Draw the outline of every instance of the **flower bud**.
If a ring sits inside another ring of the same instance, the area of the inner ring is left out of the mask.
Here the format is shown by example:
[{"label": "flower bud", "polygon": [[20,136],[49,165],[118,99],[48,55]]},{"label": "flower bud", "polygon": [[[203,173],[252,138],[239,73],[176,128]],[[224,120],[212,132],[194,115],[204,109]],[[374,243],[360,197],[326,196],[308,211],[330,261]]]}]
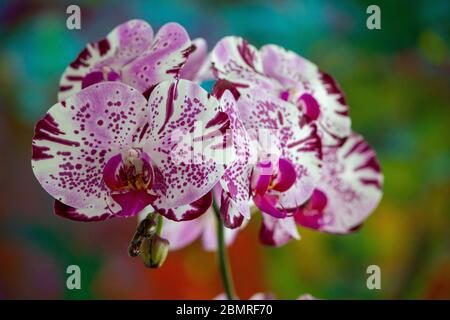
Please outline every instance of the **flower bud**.
[{"label": "flower bud", "polygon": [[140,249],[140,255],[143,261],[145,266],[151,268],[159,268],[163,264],[167,257],[169,249],[169,241],[158,236],[159,235],[155,235],[150,238],[146,238],[142,241]]}]

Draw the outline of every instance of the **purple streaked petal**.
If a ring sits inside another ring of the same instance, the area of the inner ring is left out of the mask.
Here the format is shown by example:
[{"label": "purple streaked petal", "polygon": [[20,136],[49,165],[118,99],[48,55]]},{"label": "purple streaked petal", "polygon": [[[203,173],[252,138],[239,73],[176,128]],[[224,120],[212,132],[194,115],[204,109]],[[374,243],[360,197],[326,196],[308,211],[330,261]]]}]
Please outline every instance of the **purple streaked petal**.
[{"label": "purple streaked petal", "polygon": [[[231,197],[230,194],[221,188],[219,184],[215,186],[214,193],[216,197],[216,202],[220,209],[220,213],[223,222],[226,227],[232,229],[236,228],[242,225],[244,218],[250,218],[250,213],[249,200],[245,201],[238,202]],[[217,194],[219,195],[217,198]]]},{"label": "purple streaked petal", "polygon": [[81,83],[81,89],[87,88],[88,87],[94,84],[99,83],[104,81],[104,76],[103,72],[99,71],[94,71],[85,75]]},{"label": "purple streaked petal", "polygon": [[172,208],[188,204],[200,198],[212,189],[222,176],[229,162],[233,161],[232,152],[232,144],[229,132],[230,122],[226,113],[222,112],[216,98],[211,96],[198,85],[187,80],[163,82],[154,89],[149,98],[149,113],[153,115],[148,130],[143,139],[147,143],[144,149],[150,154],[155,166],[155,182],[152,189],[159,197],[156,204],[159,208]]},{"label": "purple streaked petal", "polygon": [[263,73],[263,68],[258,50],[251,45],[245,40],[241,38],[233,36],[229,36],[220,40],[211,52],[211,61],[213,73],[217,79],[224,79],[233,83],[258,86],[263,89],[275,92],[278,84],[267,77]]},{"label": "purple streaked petal", "polygon": [[143,93],[149,90],[162,81],[177,78],[183,65],[184,65],[192,49],[189,36],[184,28],[176,23],[167,23],[159,29],[152,44],[150,49],[138,58],[127,65],[122,69],[122,78],[124,82],[136,88]]},{"label": "purple streaked petal", "polygon": [[329,75],[319,71],[318,77],[311,79],[311,90],[312,94],[320,106],[320,114],[318,120],[318,127],[324,146],[334,146],[342,144],[345,139],[351,134],[351,120],[349,116],[349,109],[347,105],[342,91],[336,81]]},{"label": "purple streaked petal", "polygon": [[[60,89],[57,100],[61,101],[78,92],[83,88],[100,81],[99,75],[103,77],[104,67],[119,70],[127,63],[137,57],[149,48],[153,39],[153,30],[145,21],[139,20],[131,20],[118,26],[109,33],[107,37],[95,43],[89,43],[81,52],[78,56],[65,70],[60,80]],[[95,72],[96,78],[94,79],[92,75],[88,81],[84,79],[90,72]],[[82,84],[84,80],[84,87]]]},{"label": "purple streaked petal", "polygon": [[199,75],[200,70],[203,66],[207,58],[207,45],[206,41],[202,38],[197,38],[192,41],[192,52],[189,56],[185,64],[180,71],[180,78],[190,80],[195,81],[199,78],[200,74]]},{"label": "purple streaked petal", "polygon": [[68,206],[57,200],[54,200],[54,212],[55,214],[68,219],[76,221],[91,222],[96,221],[100,221],[115,217],[115,215],[110,207],[106,207],[102,210],[96,209],[76,209],[72,207]]},{"label": "purple streaked petal", "polygon": [[69,206],[79,209],[97,209],[101,210],[105,208],[105,200],[108,196],[108,189],[103,179],[103,167],[108,160],[123,149],[131,146],[134,136],[148,116],[147,112],[141,112],[141,108],[146,108],[146,99],[136,90],[126,85],[116,82],[105,82],[87,88],[63,101],[51,107],[47,114],[36,124],[32,145],[32,166],[35,176],[46,191],[56,199]]},{"label": "purple streaked petal", "polygon": [[300,236],[296,227],[295,221],[293,217],[279,218],[275,218],[271,216],[266,214],[262,214],[263,222],[260,231],[260,242],[266,245],[279,247],[285,244],[291,240],[294,239],[300,240]]},{"label": "purple streaked petal", "polygon": [[162,237],[168,240],[170,244],[170,250],[175,251],[183,248],[187,246],[193,242],[200,237],[204,227],[203,221],[203,217],[192,220],[184,221],[175,221],[164,218],[163,221]]},{"label": "purple streaked petal", "polygon": [[283,150],[283,156],[287,159],[294,165],[297,176],[294,184],[287,190],[283,192],[278,192],[275,188],[271,192],[280,196],[279,206],[288,210],[297,208],[309,199],[320,177],[322,165],[322,150],[321,141],[319,137],[314,123],[306,124],[301,128],[294,127],[292,138]]},{"label": "purple streaked petal", "polygon": [[376,154],[370,146],[360,135],[353,133],[341,147],[324,148],[324,166],[322,174],[317,186],[318,190],[326,196],[326,202],[323,196],[312,198],[310,202],[296,214],[296,220],[303,225],[318,230],[331,233],[347,233],[353,230],[363,223],[363,222],[377,206],[382,196],[382,190],[383,178],[379,164],[376,158]]},{"label": "purple streaked petal", "polygon": [[208,191],[205,195],[189,204],[177,207],[167,208],[159,208],[155,206],[156,211],[168,219],[175,221],[185,221],[195,219],[203,214],[211,207],[212,201],[212,193]]}]

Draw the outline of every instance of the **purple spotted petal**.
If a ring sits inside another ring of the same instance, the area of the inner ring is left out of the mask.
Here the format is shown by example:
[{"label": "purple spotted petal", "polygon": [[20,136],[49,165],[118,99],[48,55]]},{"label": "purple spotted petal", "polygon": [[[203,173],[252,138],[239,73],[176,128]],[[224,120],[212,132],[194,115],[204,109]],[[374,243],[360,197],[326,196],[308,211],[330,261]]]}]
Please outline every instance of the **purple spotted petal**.
[{"label": "purple spotted petal", "polygon": [[341,147],[324,148],[324,166],[321,178],[317,187],[319,191],[316,198],[296,214],[296,221],[308,227],[331,233],[347,233],[358,227],[370,214],[376,207],[381,199],[383,179],[382,173],[374,151],[360,135],[353,133]]},{"label": "purple spotted petal", "polygon": [[228,116],[230,120],[230,128],[232,136],[235,159],[227,168],[219,183],[223,189],[221,197],[221,212],[223,220],[226,226],[230,228],[234,228],[240,226],[244,217],[250,219],[249,200],[250,202],[250,188],[252,169],[252,159],[250,138],[239,116],[235,100],[230,91],[226,91],[220,99],[220,104],[223,110]]},{"label": "purple spotted petal", "polygon": [[275,218],[271,216],[266,214],[262,214],[263,222],[260,231],[260,243],[271,246],[281,246],[293,239],[299,240],[300,236],[297,230],[294,218],[293,217],[279,218]]},{"label": "purple spotted petal", "polygon": [[[351,122],[348,113],[348,108],[342,91],[334,79],[329,75],[319,71],[316,65],[302,57],[291,51],[286,50],[276,45],[266,45],[260,49],[264,72],[267,76],[278,80],[283,86],[283,90],[280,94],[280,96],[287,94],[286,99],[298,105],[306,115],[311,112],[318,118],[318,127],[323,139],[324,145],[335,145],[351,133]],[[310,96],[304,97],[305,92],[312,95]],[[320,110],[317,110],[316,101]]]},{"label": "purple spotted petal", "polygon": [[195,81],[201,78],[200,71],[204,64],[207,58],[207,46],[206,41],[202,38],[197,38],[192,41],[192,52],[189,56],[185,64],[180,71],[180,78],[190,80]]},{"label": "purple spotted petal", "polygon": [[276,149],[281,149],[281,156],[286,159],[294,166],[297,175],[295,183],[289,190],[281,193],[275,190],[271,190],[270,192],[280,198],[279,206],[286,209],[290,209],[295,208],[304,203],[311,195],[318,179],[319,179],[321,167],[321,142],[314,123],[303,123],[302,118],[302,114],[291,104],[255,88],[247,91],[239,100],[240,113],[244,123],[249,130],[254,130],[259,131],[258,138],[260,143],[264,140],[271,139],[272,143],[264,147],[265,152],[273,154],[277,153]]},{"label": "purple spotted petal", "polygon": [[143,55],[133,61],[123,68],[122,73],[122,78],[124,82],[136,88],[143,93],[151,89],[161,81],[168,80],[178,77],[180,70],[185,63],[192,50],[190,38],[185,29],[177,23],[168,23],[161,27],[155,37],[150,49]]},{"label": "purple spotted petal", "polygon": [[152,116],[147,129],[143,134],[143,141],[147,142],[144,149],[150,154],[155,165],[155,182],[152,190],[159,196],[155,205],[159,208],[171,208],[185,205],[193,202],[209,192],[222,176],[228,163],[232,161],[232,143],[228,130],[231,122],[225,112],[221,112],[217,99],[211,96],[203,89],[195,83],[185,80],[163,82],[152,91],[148,101],[149,112]]},{"label": "purple spotted petal", "polygon": [[187,246],[193,242],[200,237],[204,227],[204,221],[203,217],[201,217],[196,219],[187,221],[175,221],[164,218],[163,222],[162,237],[163,238],[168,240],[170,244],[170,250],[173,251],[181,249]]},{"label": "purple spotted petal", "polygon": [[[323,138],[325,145],[336,145],[342,142],[350,133],[350,119],[348,115],[348,109],[342,92],[337,84],[330,76],[320,72],[314,64],[294,53],[274,45],[269,45],[262,48],[260,53],[243,39],[235,37],[226,37],[219,42],[211,53],[212,68],[217,79],[227,80],[239,93],[247,91],[249,87],[258,87],[263,89],[266,93],[290,102],[300,109],[303,114],[311,119],[318,119],[319,134]],[[310,96],[303,96],[306,92]]]},{"label": "purple spotted petal", "polygon": [[228,36],[220,40],[211,52],[211,61],[213,73],[217,79],[224,79],[243,88],[250,86],[257,86],[263,89],[273,91],[278,87],[277,83],[273,81],[264,75],[262,63],[258,50],[242,38],[232,36]]},{"label": "purple spotted petal", "polygon": [[78,209],[92,209],[105,210],[105,199],[108,199],[109,191],[103,179],[103,167],[110,158],[133,145],[133,141],[140,126],[145,122],[148,115],[146,112],[137,112],[146,106],[146,99],[136,90],[126,85],[116,82],[104,82],[85,89],[50,108],[46,116],[37,123],[32,143],[32,166],[35,176],[46,191],[56,199],[69,206]]},{"label": "purple spotted petal", "polygon": [[197,200],[196,200],[189,204],[165,209],[166,208],[159,208],[154,206],[157,212],[169,219],[175,221],[185,221],[195,219],[203,214],[211,207],[212,201],[212,193],[208,191],[204,196]]},{"label": "purple spotted petal", "polygon": [[139,20],[131,20],[118,26],[109,33],[106,38],[94,43],[89,43],[72,63],[65,70],[60,80],[60,88],[58,96],[59,101],[65,100],[71,95],[78,92],[83,88],[98,82],[108,80],[115,81],[120,73],[120,69],[126,64],[140,55],[149,48],[153,40],[153,30],[145,21]]}]

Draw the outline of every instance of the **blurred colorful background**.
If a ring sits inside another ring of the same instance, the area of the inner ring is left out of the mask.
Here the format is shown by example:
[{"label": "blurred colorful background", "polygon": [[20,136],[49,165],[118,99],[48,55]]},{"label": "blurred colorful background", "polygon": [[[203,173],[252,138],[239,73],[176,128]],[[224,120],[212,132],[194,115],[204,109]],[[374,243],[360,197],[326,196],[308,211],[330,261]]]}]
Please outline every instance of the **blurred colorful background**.
[{"label": "blurred colorful background", "polygon": [[[259,219],[254,219],[229,250],[238,295],[245,300],[257,292],[271,292],[281,299],[293,299],[306,292],[322,299],[450,299],[450,100],[450,2],[446,0],[432,1],[342,1],[334,0],[297,1],[291,0],[265,1],[184,1],[180,0],[136,1],[2,1],[0,5],[0,186],[0,299],[156,299],[210,299],[222,292],[215,254],[204,252],[200,243],[170,254],[164,266],[158,270],[146,269],[139,260],[127,257],[127,245],[137,224],[134,219],[115,219],[98,223],[72,222],[52,214],[52,200],[34,179],[30,164],[31,139],[34,124],[56,100],[59,77],[66,66],[88,42],[102,38],[115,26],[131,18],[145,19],[156,29],[166,22],[175,21],[183,25],[193,38],[203,36],[211,46],[224,35],[242,35],[258,46],[268,43],[276,43],[304,55],[337,78],[346,93],[354,129],[364,135],[377,151],[385,176],[384,196],[378,208],[360,231],[346,236],[327,235],[301,229],[302,240],[278,249],[263,247],[258,242]],[[82,273],[82,290],[66,290],[66,267],[71,264],[80,265]],[[82,30],[66,29],[66,7],[76,3],[82,8]],[[381,7],[382,30],[366,29],[366,6],[376,3]],[[366,268],[372,264],[381,266],[382,290],[368,290]]]}]

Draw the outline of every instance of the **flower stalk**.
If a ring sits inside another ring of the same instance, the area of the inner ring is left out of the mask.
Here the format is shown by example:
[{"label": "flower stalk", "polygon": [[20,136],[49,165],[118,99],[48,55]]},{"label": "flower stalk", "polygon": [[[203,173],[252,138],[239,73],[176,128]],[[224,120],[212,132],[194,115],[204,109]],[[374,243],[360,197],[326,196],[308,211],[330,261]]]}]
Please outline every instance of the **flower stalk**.
[{"label": "flower stalk", "polygon": [[216,217],[217,223],[217,251],[219,262],[219,267],[222,281],[225,293],[228,300],[235,300],[236,296],[234,290],[234,286],[230,267],[228,257],[224,236],[224,226],[222,220],[220,216],[220,212],[216,202],[213,199],[213,209]]}]

